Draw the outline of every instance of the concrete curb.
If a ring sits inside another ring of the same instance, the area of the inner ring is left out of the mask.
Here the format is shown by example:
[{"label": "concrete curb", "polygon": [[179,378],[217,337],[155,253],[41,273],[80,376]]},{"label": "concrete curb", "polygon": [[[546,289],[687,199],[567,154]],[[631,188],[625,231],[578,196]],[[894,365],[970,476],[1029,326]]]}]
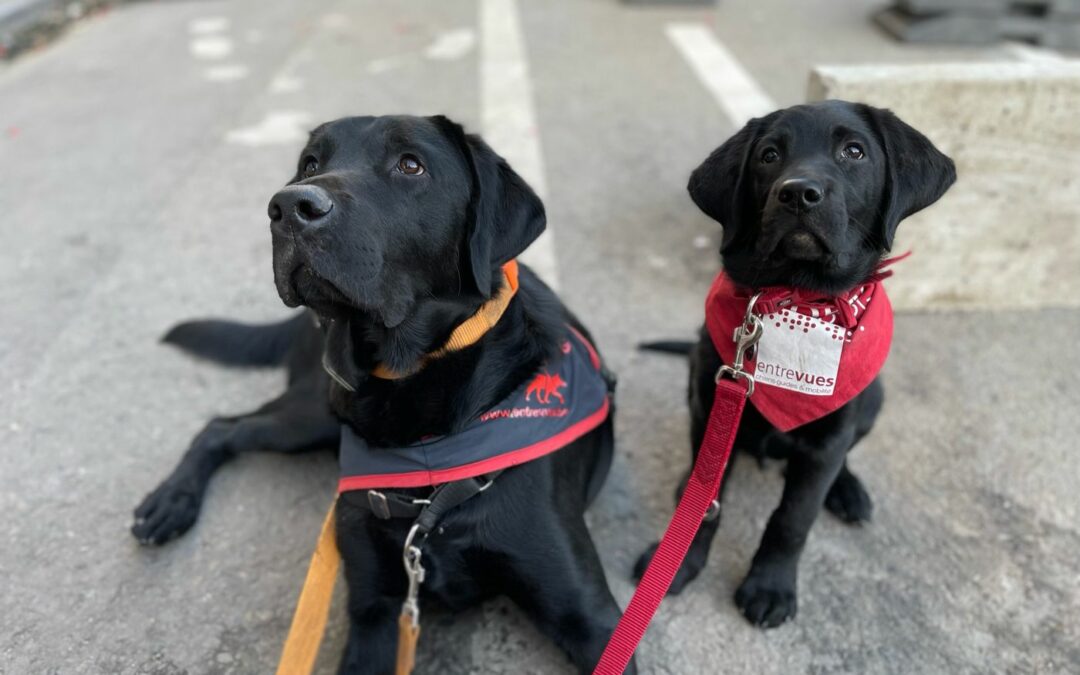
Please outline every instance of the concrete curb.
[{"label": "concrete curb", "polygon": [[859,101],[890,109],[924,133],[957,162],[959,182],[938,204],[907,220],[900,228],[894,251],[914,250],[915,255],[903,264],[889,285],[895,306],[904,309],[1080,307],[1080,135],[1075,115],[1080,108],[1080,61],[1056,61],[902,66],[898,65],[818,67],[811,73],[808,100],[839,99]]}]

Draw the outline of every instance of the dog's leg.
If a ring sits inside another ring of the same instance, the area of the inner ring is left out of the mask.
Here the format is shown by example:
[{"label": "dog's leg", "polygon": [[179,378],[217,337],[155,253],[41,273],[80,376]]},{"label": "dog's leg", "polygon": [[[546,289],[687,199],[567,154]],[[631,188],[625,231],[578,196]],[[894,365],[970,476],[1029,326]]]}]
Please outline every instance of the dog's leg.
[{"label": "dog's leg", "polygon": [[[714,516],[702,523],[692,542],[685,558],[668,590],[668,595],[677,595],[700,574],[707,564],[712,542],[719,528],[721,519],[719,510]],[[660,543],[656,541],[641,555],[635,565],[633,573],[635,579],[641,580]],[[728,462],[728,467],[722,480],[717,502],[722,503],[727,484],[737,454],[733,453]],[[676,493],[676,502],[680,498],[686,482],[685,477]]]},{"label": "dog's leg", "polygon": [[[504,592],[529,615],[537,627],[567,653],[574,665],[583,673],[592,672],[622,614],[608,586],[599,557],[582,517],[578,516],[565,523],[565,527],[553,526],[534,530],[520,542],[529,548],[517,548],[507,553],[510,563]],[[636,673],[636,664],[632,661],[624,672]]]},{"label": "dog's leg", "polygon": [[811,527],[824,502],[827,492],[842,469],[847,451],[853,443],[856,431],[852,411],[843,409],[799,430],[795,447],[788,461],[783,495],[780,504],[770,518],[750,571],[735,594],[735,601],[745,617],[752,623],[764,627],[775,627],[794,616],[797,610],[796,590],[798,561]]},{"label": "dog's leg", "polygon": [[[851,472],[846,460],[826,496],[825,507],[842,521],[852,524],[858,524],[870,521],[873,509],[873,503],[868,493],[857,476]],[[884,393],[880,380],[876,380],[857,398],[858,412],[856,435],[848,454],[862,438],[870,432],[883,405]]]},{"label": "dog's leg", "polygon": [[[706,336],[697,346],[692,356],[689,386],[689,404],[691,416],[690,437],[693,463],[695,462],[704,438],[709,416],[715,397],[715,373],[720,363],[719,357]],[[714,517],[703,522],[692,542],[687,554],[668,591],[672,595],[678,594],[699,575],[707,563],[713,539],[720,526],[720,512]],[[653,544],[639,558],[634,567],[634,576],[637,580],[642,577],[658,546],[658,542]],[[722,480],[717,500],[721,503],[733,469],[737,453],[732,452]],[[741,426],[736,441],[737,447],[747,447],[746,437],[755,431]],[[676,502],[678,501],[689,477],[689,470],[676,491]]]},{"label": "dog's leg", "polygon": [[326,406],[325,399],[315,395],[306,388],[294,387],[250,414],[214,419],[195,437],[179,464],[165,481],[144,499],[134,513],[133,535],[143,544],[161,544],[187,531],[196,521],[205,491],[213,473],[232,457],[242,452],[263,451],[290,453],[335,445],[339,436],[339,426]]},{"label": "dog's leg", "polygon": [[397,547],[382,545],[369,534],[366,524],[367,515],[364,509],[352,505],[347,497],[338,501],[337,521],[338,541],[348,590],[347,609],[350,623],[346,646],[337,671],[342,675],[388,675],[394,673],[397,644],[397,621],[406,593],[405,576],[401,568],[401,552]]},{"label": "dog's leg", "polygon": [[831,513],[844,522],[851,524],[858,524],[870,521],[873,509],[873,504],[871,498],[857,476],[851,472],[845,462],[833,483],[826,497],[825,506]]}]

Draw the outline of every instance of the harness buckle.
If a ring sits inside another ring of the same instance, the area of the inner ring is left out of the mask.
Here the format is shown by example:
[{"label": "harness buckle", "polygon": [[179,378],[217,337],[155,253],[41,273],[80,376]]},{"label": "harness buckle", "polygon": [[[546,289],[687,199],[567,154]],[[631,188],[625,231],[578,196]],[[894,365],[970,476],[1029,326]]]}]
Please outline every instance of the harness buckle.
[{"label": "harness buckle", "polygon": [[381,492],[374,490],[367,490],[367,496],[369,505],[373,514],[380,519],[387,520],[391,518],[391,514],[387,497]]}]

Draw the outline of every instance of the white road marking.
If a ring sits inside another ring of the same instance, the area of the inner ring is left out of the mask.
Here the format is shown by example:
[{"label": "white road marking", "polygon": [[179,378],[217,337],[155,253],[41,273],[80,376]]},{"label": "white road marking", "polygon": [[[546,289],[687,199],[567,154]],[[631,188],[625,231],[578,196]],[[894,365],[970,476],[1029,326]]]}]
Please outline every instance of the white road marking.
[{"label": "white road marking", "polygon": [[225,139],[227,142],[254,147],[278,144],[290,144],[306,140],[308,136],[307,128],[311,121],[311,116],[308,112],[296,111],[279,111],[267,113],[263,120],[253,125],[227,132]]},{"label": "white road marking", "polygon": [[228,57],[233,52],[233,43],[231,39],[221,36],[212,35],[193,39],[189,46],[192,55],[197,58],[201,59],[212,60],[222,59]]},{"label": "white road marking", "polygon": [[[516,0],[481,0],[480,11],[481,52],[480,57],[480,75],[482,132],[485,139],[531,186],[543,200],[547,194],[547,185],[525,49]],[[554,289],[558,290],[558,272],[550,221],[547,231],[538,238],[520,258],[528,264]]]},{"label": "white road marking", "polygon": [[366,64],[365,70],[372,74],[379,74],[396,69],[404,65],[404,60],[398,56],[389,57],[374,59]]},{"label": "white road marking", "polygon": [[305,46],[293,53],[278,70],[268,86],[268,92],[272,94],[293,93],[303,88],[305,82],[296,73],[302,64],[311,60],[312,54],[310,46]]},{"label": "white road marking", "polygon": [[734,126],[740,129],[749,119],[770,113],[777,108],[776,103],[767,95],[727,48],[723,46],[707,26],[697,23],[668,23],[665,30],[669,38],[689,64],[702,83],[725,112]]},{"label": "white road marking", "polygon": [[424,53],[427,58],[435,60],[458,60],[473,50],[476,41],[475,32],[468,27],[444,32],[438,35],[433,43],[426,48]]},{"label": "white road marking", "polygon": [[204,78],[209,81],[214,82],[230,82],[242,79],[248,76],[250,71],[248,67],[240,64],[226,64],[222,65],[209,67],[204,70]]},{"label": "white road marking", "polygon": [[188,27],[189,33],[196,35],[204,35],[214,33],[222,32],[228,29],[230,25],[229,18],[216,16],[214,17],[204,17],[195,19],[189,22]]},{"label": "white road marking", "polygon": [[302,89],[304,85],[303,80],[298,77],[287,74],[280,74],[272,79],[267,90],[272,94],[290,93],[298,91]]}]

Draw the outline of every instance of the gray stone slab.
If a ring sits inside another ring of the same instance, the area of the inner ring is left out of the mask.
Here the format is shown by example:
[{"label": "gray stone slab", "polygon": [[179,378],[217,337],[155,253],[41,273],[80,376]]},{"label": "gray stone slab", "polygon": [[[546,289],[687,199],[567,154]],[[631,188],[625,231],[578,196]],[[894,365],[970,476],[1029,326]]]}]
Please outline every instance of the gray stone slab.
[{"label": "gray stone slab", "polygon": [[1080,127],[1076,123],[1076,111],[1080,109],[1080,62],[1021,63],[844,66],[815,68],[810,80],[809,99],[834,98],[861,101],[891,109],[925,134],[957,162],[959,181],[939,203],[902,223],[894,251],[915,251],[889,286],[895,305],[902,309],[1080,306]]}]

